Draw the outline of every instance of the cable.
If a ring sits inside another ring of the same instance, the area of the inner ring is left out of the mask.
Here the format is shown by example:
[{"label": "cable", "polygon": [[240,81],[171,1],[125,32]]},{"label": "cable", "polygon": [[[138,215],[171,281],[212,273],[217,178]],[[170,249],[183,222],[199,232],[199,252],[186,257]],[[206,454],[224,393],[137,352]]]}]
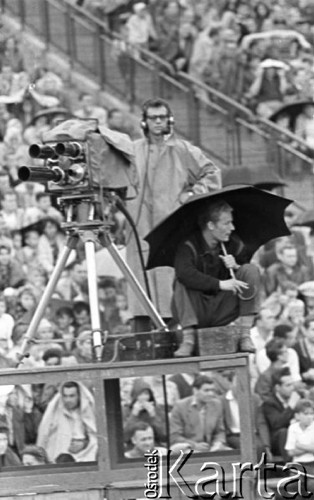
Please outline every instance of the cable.
[{"label": "cable", "polygon": [[142,251],[141,244],[138,232],[136,226],[132,217],[120,198],[116,195],[116,205],[118,208],[125,216],[131,227],[135,238],[136,244],[138,250],[140,262],[143,274],[146,292],[150,300],[152,300],[152,297],[148,279],[148,276],[145,268],[145,264]]}]

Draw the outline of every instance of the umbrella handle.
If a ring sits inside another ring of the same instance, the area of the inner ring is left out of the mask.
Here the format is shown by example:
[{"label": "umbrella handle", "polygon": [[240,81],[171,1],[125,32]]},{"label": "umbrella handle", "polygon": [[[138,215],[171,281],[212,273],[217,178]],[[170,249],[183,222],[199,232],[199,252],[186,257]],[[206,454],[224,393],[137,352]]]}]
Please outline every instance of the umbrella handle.
[{"label": "umbrella handle", "polygon": [[[247,291],[238,292],[238,295],[240,299],[245,301],[252,300],[255,296],[257,292],[255,285],[249,285],[249,289],[245,290]],[[223,242],[221,242],[221,246],[224,256],[228,255],[226,248]],[[232,279],[236,279],[236,277],[233,269],[231,267],[229,270]]]}]

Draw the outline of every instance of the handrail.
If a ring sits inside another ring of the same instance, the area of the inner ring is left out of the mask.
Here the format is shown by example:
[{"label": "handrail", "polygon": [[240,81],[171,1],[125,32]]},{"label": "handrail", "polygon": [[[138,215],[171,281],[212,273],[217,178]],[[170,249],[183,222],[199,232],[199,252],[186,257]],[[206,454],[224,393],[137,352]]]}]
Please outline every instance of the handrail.
[{"label": "handrail", "polygon": [[[307,145],[300,137],[270,121],[257,116],[251,110],[235,100],[182,72],[175,73],[172,66],[157,55],[145,49],[131,47],[124,55],[124,64],[111,57],[114,40],[121,40],[120,34],[109,31],[103,22],[80,7],[57,0],[12,0],[2,1],[3,12],[19,19],[23,27],[37,30],[36,34],[42,37],[47,47],[54,47],[67,56],[71,65],[75,64],[78,69],[96,80],[101,88],[128,100],[132,108],[143,103],[147,98],[158,95],[168,100],[176,116],[176,130],[215,158],[221,166],[232,166],[240,165],[245,161],[256,161],[265,164],[266,159],[279,174],[283,169],[278,151],[286,152],[281,143],[289,144],[290,155],[300,159],[300,152],[307,158],[306,163],[311,162],[311,158],[306,156]],[[60,10],[64,16],[65,22],[54,24],[54,15],[60,20]],[[38,18],[34,20],[34,10]]]}]

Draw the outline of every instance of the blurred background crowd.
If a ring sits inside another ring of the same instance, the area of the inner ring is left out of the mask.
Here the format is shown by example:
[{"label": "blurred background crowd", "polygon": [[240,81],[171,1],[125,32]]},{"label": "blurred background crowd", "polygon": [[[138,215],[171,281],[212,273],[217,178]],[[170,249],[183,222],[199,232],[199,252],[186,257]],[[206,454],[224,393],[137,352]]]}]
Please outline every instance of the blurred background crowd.
[{"label": "blurred background crowd", "polygon": [[[109,2],[98,0],[68,0],[72,3],[84,8],[90,13],[102,19],[110,30],[121,35],[115,45],[116,57],[120,58],[123,66],[124,55],[130,50],[134,56],[145,57],[144,53],[140,53],[136,49],[147,49],[169,63],[169,71],[175,74],[182,71],[248,106],[262,116],[269,116],[284,103],[300,99],[313,99],[313,35],[314,9],[310,0],[279,0],[272,2],[268,0],[226,0],[219,2],[212,0],[204,0],[197,2],[186,0],[159,1],[151,0],[140,2],[133,0],[120,0]],[[206,92],[201,96],[206,98]]]},{"label": "blurred background crowd", "polygon": [[[137,48],[150,50],[169,63],[169,71],[173,74],[183,71],[245,104],[261,116],[270,116],[285,103],[312,100],[314,77],[313,53],[314,5],[310,0],[245,1],[173,1],[151,0],[147,2],[90,0],[70,2],[103,19],[108,28],[119,35],[114,42],[112,56],[118,59],[127,85],[127,71],[124,56],[130,50],[135,57],[144,57]],[[99,123],[128,134],[133,140],[141,136],[140,128],[135,126],[120,108],[105,109],[92,93],[80,93],[56,72],[47,67],[41,53],[21,43],[20,35],[3,26],[0,44],[0,368],[12,368],[30,321],[66,240],[62,226],[63,216],[54,200],[41,184],[19,181],[17,171],[21,165],[39,165],[41,161],[29,158],[28,149],[32,143],[40,143],[43,132],[62,119],[73,116],[98,119]],[[295,204],[285,212],[292,235],[273,241],[258,252],[254,259],[263,275],[261,308],[251,335],[257,351],[251,360],[252,389],[259,401],[259,414],[263,416],[271,439],[262,443],[267,450],[275,443],[272,452],[285,458],[285,441],[289,425],[298,411],[300,399],[313,400],[314,372],[314,216]],[[86,263],[83,248],[79,245],[68,263],[42,320],[22,367],[36,367],[78,364],[92,361],[92,346]],[[48,406],[50,419],[57,403],[71,388],[50,387],[40,384],[29,387],[15,387],[3,396],[0,412],[5,438],[19,459],[23,460],[25,444],[46,463],[45,451],[37,447],[44,441],[38,438],[39,424]],[[165,445],[165,421],[160,425],[160,409],[156,408],[161,381],[156,377],[139,387],[133,380],[126,381],[122,398],[126,430],[125,447],[130,454],[138,431],[145,432],[149,426],[161,433],[156,443]],[[112,273],[98,269],[98,288],[103,329],[113,335],[131,332],[131,314],[128,308],[125,277]],[[180,399],[192,395],[195,376],[180,381],[181,385],[168,380],[169,412]],[[233,378],[227,375],[215,380],[217,397],[224,397],[233,387]],[[269,400],[279,394],[283,405],[279,413],[287,409],[284,421],[274,418]],[[118,214],[113,233],[117,244],[123,246],[125,242],[123,223]],[[313,127],[313,106],[309,104],[310,124],[297,127],[300,134]],[[144,404],[146,427],[137,429],[138,416]],[[91,412],[86,421],[92,430],[95,422]],[[134,404],[144,391],[141,409]],[[285,393],[285,377],[293,377]],[[87,406],[94,407],[89,395],[85,395]]]}]

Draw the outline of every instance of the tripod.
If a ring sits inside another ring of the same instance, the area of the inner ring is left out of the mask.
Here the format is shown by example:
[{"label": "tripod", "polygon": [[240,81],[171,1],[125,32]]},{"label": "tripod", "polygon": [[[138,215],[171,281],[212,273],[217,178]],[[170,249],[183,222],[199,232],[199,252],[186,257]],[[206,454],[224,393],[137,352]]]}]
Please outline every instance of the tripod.
[{"label": "tripod", "polygon": [[[36,334],[40,322],[51,299],[58,281],[65,267],[70,254],[77,246],[79,240],[83,241],[86,256],[89,298],[92,332],[92,342],[96,360],[101,362],[103,347],[103,343],[99,307],[95,254],[97,241],[107,250],[129,283],[133,291],[148,315],[159,329],[167,330],[167,326],[151,301],[148,297],[132,271],[121,256],[111,237],[110,230],[110,218],[115,198],[110,192],[106,199],[106,205],[103,197],[101,200],[98,194],[88,193],[61,197],[57,200],[63,208],[66,216],[66,221],[62,226],[68,234],[67,242],[60,255],[32,319],[22,344],[17,365],[18,367],[27,353],[28,348]],[[103,215],[104,220],[95,218],[99,204],[104,205]]]}]

